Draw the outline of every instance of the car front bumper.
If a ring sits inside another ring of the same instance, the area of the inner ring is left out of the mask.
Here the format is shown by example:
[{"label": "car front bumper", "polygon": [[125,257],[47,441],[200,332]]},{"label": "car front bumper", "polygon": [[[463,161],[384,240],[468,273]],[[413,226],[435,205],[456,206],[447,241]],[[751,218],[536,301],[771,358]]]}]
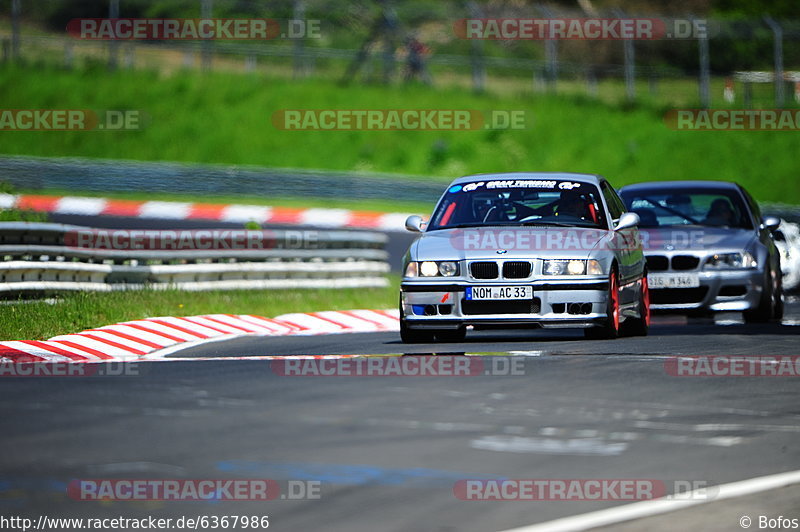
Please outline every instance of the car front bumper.
[{"label": "car front bumper", "polygon": [[764,274],[760,269],[725,270],[705,271],[699,272],[700,287],[694,288],[651,288],[651,310],[702,310],[718,312],[727,311],[744,311],[757,307],[763,290]]},{"label": "car front bumper", "polygon": [[[464,325],[499,327],[532,326],[550,328],[574,328],[589,327],[607,318],[608,282],[606,277],[561,280],[543,280],[520,282],[456,282],[404,281],[401,285],[401,304],[406,326],[415,329],[456,329]],[[465,290],[467,286],[492,286],[531,286],[533,290],[533,300],[485,301],[465,301]]]}]

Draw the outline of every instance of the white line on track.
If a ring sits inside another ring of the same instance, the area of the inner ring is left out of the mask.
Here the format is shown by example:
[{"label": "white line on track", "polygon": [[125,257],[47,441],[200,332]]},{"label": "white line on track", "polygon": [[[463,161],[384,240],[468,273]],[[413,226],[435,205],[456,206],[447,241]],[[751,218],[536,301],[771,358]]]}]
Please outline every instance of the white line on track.
[{"label": "white line on track", "polygon": [[[712,487],[708,487],[680,494],[679,498],[663,498],[638,502],[537,524],[506,530],[501,532],[538,532],[581,531],[671,512],[697,505],[754,494],[800,483],[800,470],[786,472],[753,478]],[[717,493],[713,498],[704,498],[708,492]]]}]

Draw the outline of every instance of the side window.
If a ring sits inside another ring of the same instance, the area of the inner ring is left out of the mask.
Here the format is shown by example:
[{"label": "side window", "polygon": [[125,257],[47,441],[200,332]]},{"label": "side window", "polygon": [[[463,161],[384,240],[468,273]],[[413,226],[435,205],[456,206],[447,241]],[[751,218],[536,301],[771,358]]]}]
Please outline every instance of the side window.
[{"label": "side window", "polygon": [[613,220],[618,220],[619,218],[626,210],[622,201],[613,189],[606,181],[601,184],[601,190],[610,213]]}]

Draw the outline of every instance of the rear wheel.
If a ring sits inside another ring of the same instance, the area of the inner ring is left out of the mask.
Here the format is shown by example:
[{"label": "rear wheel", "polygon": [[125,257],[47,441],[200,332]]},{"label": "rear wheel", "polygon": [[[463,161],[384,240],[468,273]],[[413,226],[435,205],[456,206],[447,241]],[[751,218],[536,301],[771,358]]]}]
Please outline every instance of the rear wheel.
[{"label": "rear wheel", "polygon": [[616,270],[612,270],[609,279],[609,289],[607,301],[607,317],[602,326],[584,329],[584,334],[587,339],[614,339],[618,337],[620,332],[620,312],[618,276]]},{"label": "rear wheel", "polygon": [[639,318],[628,318],[623,324],[624,334],[630,336],[647,336],[649,331],[650,319],[650,298],[648,282],[646,272],[642,280],[638,308]]}]

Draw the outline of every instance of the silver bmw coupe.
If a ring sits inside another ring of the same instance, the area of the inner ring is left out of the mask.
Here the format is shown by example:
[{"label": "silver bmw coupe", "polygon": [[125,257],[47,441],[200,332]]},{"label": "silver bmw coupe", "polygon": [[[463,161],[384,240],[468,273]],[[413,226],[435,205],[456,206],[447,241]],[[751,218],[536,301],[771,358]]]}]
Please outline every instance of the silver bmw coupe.
[{"label": "silver bmw coupe", "polygon": [[627,210],[615,190],[603,176],[571,173],[506,173],[462,177],[452,182],[441,197],[429,221],[413,215],[406,220],[406,229],[421,233],[405,254],[400,298],[401,334],[403,342],[461,341],[465,337],[468,325],[477,328],[582,328],[589,338],[615,338],[621,335],[647,335],[650,317],[646,264],[637,227],[639,216]]}]

